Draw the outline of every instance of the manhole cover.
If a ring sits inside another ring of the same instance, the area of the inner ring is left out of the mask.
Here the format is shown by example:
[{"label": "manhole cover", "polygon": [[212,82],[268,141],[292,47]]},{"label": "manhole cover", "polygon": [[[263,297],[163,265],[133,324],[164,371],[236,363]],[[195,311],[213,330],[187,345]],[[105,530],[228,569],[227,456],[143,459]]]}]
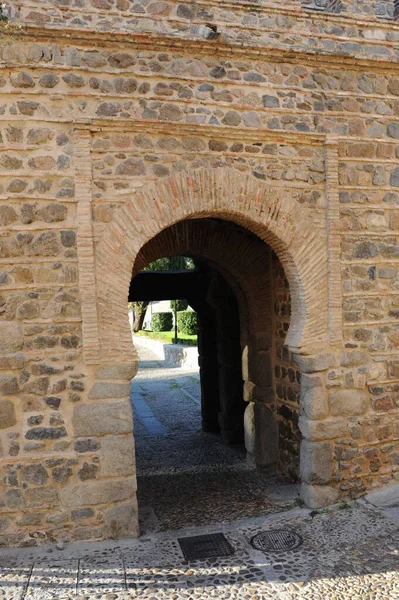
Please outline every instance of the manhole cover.
[{"label": "manhole cover", "polygon": [[204,535],[177,539],[180,545],[185,558],[188,561],[210,558],[225,556],[229,556],[234,554],[234,549],[226,538],[222,533],[217,533],[215,534]]},{"label": "manhole cover", "polygon": [[267,532],[262,532],[254,536],[250,541],[251,545],[256,549],[265,552],[271,552],[286,551],[295,549],[301,545],[303,541],[301,537],[295,531],[283,530],[275,530]]}]

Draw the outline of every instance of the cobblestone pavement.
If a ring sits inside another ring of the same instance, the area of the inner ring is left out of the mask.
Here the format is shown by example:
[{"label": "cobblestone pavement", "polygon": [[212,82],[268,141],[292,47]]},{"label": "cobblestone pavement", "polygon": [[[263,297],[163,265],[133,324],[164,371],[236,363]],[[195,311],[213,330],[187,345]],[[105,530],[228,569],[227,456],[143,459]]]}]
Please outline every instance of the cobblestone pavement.
[{"label": "cobblestone pavement", "polygon": [[[141,598],[149,600],[244,600],[353,600],[399,600],[398,552],[399,538],[398,522],[389,514],[374,508],[363,501],[320,512],[299,508],[286,512],[229,524],[194,528],[171,532],[155,533],[143,536],[138,540],[73,544],[62,550],[51,548],[20,549],[0,552],[0,599],[64,599],[68,598],[109,600]],[[186,562],[181,551],[178,538],[222,531],[235,551],[231,556]],[[284,552],[260,552],[250,545],[251,536],[261,531],[270,531],[285,528],[302,535],[303,543],[297,549]]]},{"label": "cobblestone pavement", "polygon": [[132,400],[134,413],[139,502],[142,532],[169,530],[194,525],[225,522],[279,512],[291,508],[298,497],[298,485],[282,485],[274,472],[258,473],[247,465],[244,445],[224,445],[219,435],[202,432],[201,427],[201,402],[198,370],[166,368],[154,353],[136,344],[141,358],[139,371],[132,384]]}]

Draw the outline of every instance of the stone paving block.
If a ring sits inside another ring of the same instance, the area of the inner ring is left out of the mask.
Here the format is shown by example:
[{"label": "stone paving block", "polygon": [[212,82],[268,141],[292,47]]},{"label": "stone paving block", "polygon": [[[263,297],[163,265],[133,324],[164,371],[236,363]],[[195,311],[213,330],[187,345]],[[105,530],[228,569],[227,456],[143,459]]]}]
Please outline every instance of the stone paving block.
[{"label": "stone paving block", "polygon": [[113,593],[121,592],[126,590],[125,569],[122,556],[117,554],[100,557],[84,559],[80,561],[80,565],[78,585],[78,593],[82,595],[84,594]]},{"label": "stone paving block", "polygon": [[79,564],[77,559],[62,561],[50,561],[52,560],[38,562],[34,564],[25,598],[32,600],[62,600],[73,597],[76,593],[77,585]]},{"label": "stone paving block", "polygon": [[21,558],[14,558],[0,557],[0,598],[6,600],[21,600],[24,596],[29,580],[33,564],[33,561],[28,560]]}]

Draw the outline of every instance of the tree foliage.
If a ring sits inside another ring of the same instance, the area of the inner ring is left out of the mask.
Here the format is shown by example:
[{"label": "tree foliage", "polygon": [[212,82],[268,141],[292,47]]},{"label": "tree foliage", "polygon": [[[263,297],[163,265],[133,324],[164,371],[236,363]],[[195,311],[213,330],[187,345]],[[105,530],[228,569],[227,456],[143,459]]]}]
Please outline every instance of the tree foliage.
[{"label": "tree foliage", "polygon": [[188,257],[180,256],[174,256],[170,257],[166,257],[160,258],[152,262],[145,267],[142,271],[160,271],[183,270],[189,270],[194,268],[194,263],[192,259]]},{"label": "tree foliage", "polygon": [[177,319],[179,332],[189,335],[194,335],[198,333],[198,322],[197,313],[193,311],[182,311],[177,313]]},{"label": "tree foliage", "polygon": [[177,299],[175,300],[171,300],[170,305],[172,310],[175,311],[185,311],[188,307],[188,301],[184,299]]},{"label": "tree foliage", "polygon": [[171,312],[160,312],[152,314],[152,331],[158,332],[171,331],[173,327],[173,316]]},{"label": "tree foliage", "polygon": [[[170,257],[166,257],[160,258],[147,265],[142,271],[160,271],[189,270],[195,267],[194,262],[191,258],[182,256],[174,256]],[[133,302],[134,319],[133,324],[133,332],[136,333],[142,329],[144,323],[146,311],[149,305],[149,301]],[[185,308],[187,308],[186,304]]]}]

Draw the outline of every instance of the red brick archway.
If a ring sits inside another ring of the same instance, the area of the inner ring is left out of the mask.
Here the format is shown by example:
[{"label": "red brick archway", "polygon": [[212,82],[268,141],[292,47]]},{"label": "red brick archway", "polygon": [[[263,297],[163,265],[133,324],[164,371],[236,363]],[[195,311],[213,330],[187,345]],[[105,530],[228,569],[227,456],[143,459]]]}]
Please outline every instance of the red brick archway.
[{"label": "red brick archway", "polygon": [[[177,174],[142,187],[118,210],[94,248],[95,268],[95,289],[85,286],[89,293],[82,297],[84,356],[92,385],[89,397],[91,406],[83,405],[74,409],[73,424],[77,436],[81,430],[82,419],[88,419],[88,409],[93,413],[109,410],[124,423],[123,436],[119,441],[128,452],[132,439],[133,424],[129,399],[130,380],[137,368],[137,356],[133,347],[127,313],[127,300],[134,264],[144,246],[163,231],[181,222],[195,219],[212,218],[232,222],[248,230],[270,246],[280,260],[289,283],[291,298],[291,320],[285,344],[295,355],[302,372],[306,374],[307,384],[301,390],[301,405],[304,412],[304,423],[301,430],[306,442],[301,457],[302,495],[309,506],[323,506],[337,499],[339,493],[330,483],[331,469],[321,478],[313,471],[327,452],[323,444],[318,443],[311,418],[325,418],[324,409],[320,411],[320,402],[324,403],[320,391],[325,393],[324,372],[330,365],[333,354],[329,354],[329,309],[328,286],[329,276],[326,214],[306,212],[288,191],[261,181],[250,175],[227,169],[207,169]],[[112,511],[112,519],[118,521],[118,527],[132,532],[132,514],[135,510],[135,481],[133,477],[128,489],[115,494],[113,502],[118,504]],[[103,423],[104,435],[111,435],[107,428],[108,412]],[[313,402],[318,402],[318,409],[313,412]],[[92,429],[88,420],[85,434]],[[127,492],[130,499],[128,505],[124,504]]]},{"label": "red brick archway", "polygon": [[230,220],[248,229],[270,245],[278,256],[285,270],[290,286],[292,301],[292,319],[286,342],[292,351],[313,355],[328,344],[328,276],[326,230],[311,215],[302,213],[301,207],[287,192],[258,181],[253,176],[220,169],[177,174],[147,186],[132,197],[119,211],[107,228],[96,249],[96,271],[99,335],[99,354],[101,363],[125,360],[128,356],[132,357],[132,346],[125,305],[134,262],[139,251],[148,241],[164,229],[182,220],[212,216]]}]

